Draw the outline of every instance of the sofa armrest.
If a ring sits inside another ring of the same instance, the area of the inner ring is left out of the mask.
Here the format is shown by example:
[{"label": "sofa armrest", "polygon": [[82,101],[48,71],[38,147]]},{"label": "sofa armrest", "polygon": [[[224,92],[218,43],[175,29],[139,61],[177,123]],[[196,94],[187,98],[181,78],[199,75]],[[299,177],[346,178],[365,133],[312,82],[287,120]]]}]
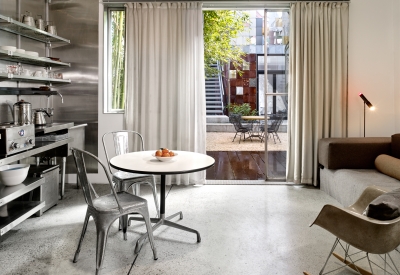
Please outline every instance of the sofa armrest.
[{"label": "sofa armrest", "polygon": [[366,138],[324,138],[319,140],[318,156],[318,160],[321,165],[329,169],[374,169],[374,162],[377,156],[384,154],[391,155],[391,137],[368,137]]}]

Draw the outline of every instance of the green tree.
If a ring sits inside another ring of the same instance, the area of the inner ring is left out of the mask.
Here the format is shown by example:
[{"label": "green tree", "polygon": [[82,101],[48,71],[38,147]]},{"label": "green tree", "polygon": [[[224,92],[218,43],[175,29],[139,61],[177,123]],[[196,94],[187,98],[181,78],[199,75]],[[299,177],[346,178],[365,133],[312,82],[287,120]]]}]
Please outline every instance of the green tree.
[{"label": "green tree", "polygon": [[239,47],[231,44],[231,39],[237,38],[239,34],[247,29],[247,25],[250,24],[249,14],[245,12],[229,10],[215,10],[211,11],[203,11],[204,21],[204,51],[205,71],[206,75],[212,75],[217,73],[216,69],[211,68],[211,65],[216,63],[218,61],[222,64],[227,64],[231,61],[236,69],[240,71],[243,61],[242,57],[246,54]]},{"label": "green tree", "polygon": [[125,68],[125,11],[112,11],[111,16],[111,31],[112,63],[112,100],[111,105],[112,109],[124,109],[125,101],[125,91],[124,87],[125,73],[124,74]]}]

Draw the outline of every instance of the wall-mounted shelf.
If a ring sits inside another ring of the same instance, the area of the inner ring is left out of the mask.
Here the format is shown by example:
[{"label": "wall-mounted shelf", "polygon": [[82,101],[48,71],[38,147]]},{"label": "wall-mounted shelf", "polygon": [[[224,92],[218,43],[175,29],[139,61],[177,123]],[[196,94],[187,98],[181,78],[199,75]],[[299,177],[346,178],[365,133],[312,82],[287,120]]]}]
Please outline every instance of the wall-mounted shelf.
[{"label": "wall-mounted shelf", "polygon": [[18,62],[26,64],[35,65],[45,67],[70,67],[70,63],[66,63],[58,61],[54,61],[47,57],[36,57],[25,54],[19,53],[14,52],[0,49],[0,60],[3,60],[13,62]]},{"label": "wall-mounted shelf", "polygon": [[12,74],[0,73],[0,81],[14,81],[25,82],[38,83],[57,84],[70,84],[72,80],[64,79],[57,79],[51,78],[35,77],[16,75]]},{"label": "wall-mounted shelf", "polygon": [[55,42],[70,43],[70,40],[61,37],[56,35],[51,34],[47,32],[20,22],[13,19],[0,14],[0,29],[5,31],[23,36],[32,39],[42,42],[47,43]]},{"label": "wall-mounted shelf", "polygon": [[23,88],[5,87],[0,87],[0,95],[43,95],[47,96],[54,95],[58,95],[57,91],[51,91],[53,90],[47,91],[49,90],[43,90],[39,88]]}]

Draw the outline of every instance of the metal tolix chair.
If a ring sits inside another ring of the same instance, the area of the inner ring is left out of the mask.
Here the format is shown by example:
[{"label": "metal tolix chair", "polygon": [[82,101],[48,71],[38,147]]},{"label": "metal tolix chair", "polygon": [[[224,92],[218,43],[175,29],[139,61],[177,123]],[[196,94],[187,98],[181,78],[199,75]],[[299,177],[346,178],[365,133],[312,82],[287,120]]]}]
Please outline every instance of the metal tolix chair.
[{"label": "metal tolix chair", "polygon": [[107,141],[110,142],[111,136],[115,151],[115,155],[120,155],[125,154],[131,151],[129,146],[131,141],[131,148],[134,141],[136,141],[140,151],[144,151],[144,143],[143,138],[141,134],[135,131],[127,130],[122,130],[118,131],[110,132],[103,134],[102,141],[106,156],[110,173],[112,174],[112,181],[118,186],[118,190],[123,191],[127,191],[130,187],[136,186],[135,193],[135,195],[139,195],[139,188],[140,184],[147,184],[151,186],[154,200],[157,212],[157,216],[159,217],[159,205],[157,197],[156,183],[154,175],[148,175],[144,174],[132,173],[121,171],[116,171],[112,169],[109,163],[110,159],[109,157],[109,153],[107,150]]},{"label": "metal tolix chair", "polygon": [[[78,259],[81,247],[85,234],[90,216],[92,216],[96,226],[97,237],[96,252],[96,274],[99,274],[103,263],[108,233],[110,227],[115,220],[129,214],[138,214],[142,215],[145,222],[154,259],[157,260],[157,253],[154,244],[153,233],[146,201],[145,199],[123,191],[116,191],[106,168],[104,164],[95,156],[88,152],[74,148],[70,148],[74,157],[78,175],[87,205],[87,210],[80,239],[74,258],[73,262],[76,263]],[[88,179],[86,170],[85,161],[86,157],[92,158],[102,166],[106,175],[112,192],[103,196],[99,196],[96,192],[93,186]],[[127,224],[125,222],[123,229],[126,236]]]}]

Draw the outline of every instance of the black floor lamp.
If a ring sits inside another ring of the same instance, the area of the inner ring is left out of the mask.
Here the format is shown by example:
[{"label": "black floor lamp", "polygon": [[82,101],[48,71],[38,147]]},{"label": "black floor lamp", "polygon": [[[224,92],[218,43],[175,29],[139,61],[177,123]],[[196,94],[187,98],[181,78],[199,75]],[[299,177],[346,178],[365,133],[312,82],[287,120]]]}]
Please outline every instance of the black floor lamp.
[{"label": "black floor lamp", "polygon": [[361,93],[359,93],[359,97],[360,96],[364,103],[364,138],[365,136],[365,117],[366,119],[365,112],[365,107],[368,106],[368,107],[371,111],[375,109],[375,108],[365,96]]}]

